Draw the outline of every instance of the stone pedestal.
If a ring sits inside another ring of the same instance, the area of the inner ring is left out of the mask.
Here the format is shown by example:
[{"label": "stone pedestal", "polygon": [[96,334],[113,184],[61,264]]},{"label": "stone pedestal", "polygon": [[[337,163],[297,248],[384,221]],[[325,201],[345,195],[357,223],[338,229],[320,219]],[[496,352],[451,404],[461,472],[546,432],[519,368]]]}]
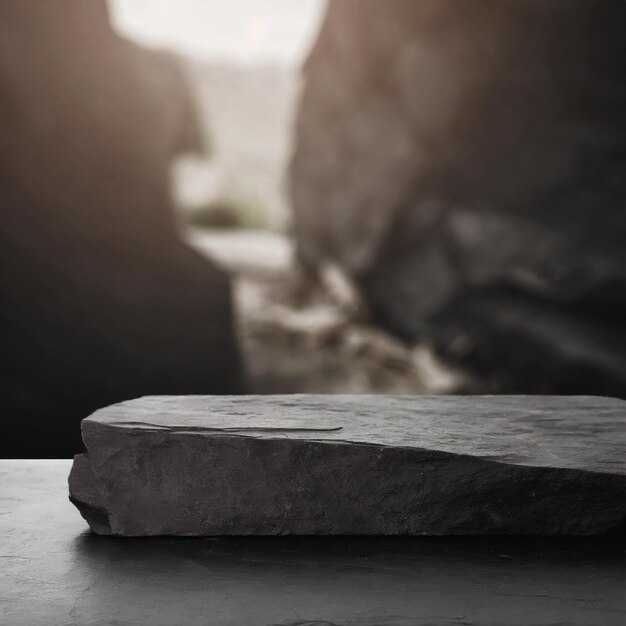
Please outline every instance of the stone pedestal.
[{"label": "stone pedestal", "polygon": [[82,432],[88,454],[76,456],[70,479],[70,497],[96,533],[120,535],[351,535],[596,534],[623,528],[626,517],[626,404],[619,400],[585,397],[528,397],[310,396],[184,397],[151,397],[111,406],[82,421]]}]

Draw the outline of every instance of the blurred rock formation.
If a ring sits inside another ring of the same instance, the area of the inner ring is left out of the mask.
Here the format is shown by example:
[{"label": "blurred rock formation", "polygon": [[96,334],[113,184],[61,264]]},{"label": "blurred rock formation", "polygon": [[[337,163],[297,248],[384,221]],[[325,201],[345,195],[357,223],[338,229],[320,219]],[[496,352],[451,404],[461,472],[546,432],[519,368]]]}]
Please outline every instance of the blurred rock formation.
[{"label": "blurred rock formation", "polygon": [[406,341],[431,340],[442,355],[484,376],[497,392],[592,393],[626,397],[626,49],[623,36],[626,8],[624,1],[492,0],[343,0],[331,2],[319,36],[305,67],[305,84],[299,111],[295,153],[290,170],[299,260],[313,275],[328,259],[341,265],[358,284],[379,320]]},{"label": "blurred rock formation", "polygon": [[22,0],[0,3],[0,225],[2,378],[0,456],[68,456],[81,449],[78,421],[99,406],[144,394],[235,393],[241,390],[240,361],[233,333],[229,282],[226,275],[180,242],[169,196],[168,171],[171,160],[180,150],[199,149],[200,140],[184,78],[174,57],[144,50],[116,36],[110,28],[106,4],[98,0],[57,0],[52,3]]}]

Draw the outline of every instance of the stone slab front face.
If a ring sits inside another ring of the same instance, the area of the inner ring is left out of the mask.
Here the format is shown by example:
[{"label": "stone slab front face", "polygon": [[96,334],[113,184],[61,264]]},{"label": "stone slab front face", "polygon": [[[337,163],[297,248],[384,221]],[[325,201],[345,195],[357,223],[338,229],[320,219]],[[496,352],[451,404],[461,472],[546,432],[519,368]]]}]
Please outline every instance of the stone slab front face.
[{"label": "stone slab front face", "polygon": [[229,396],[148,397],[103,408],[81,423],[87,453],[76,457],[69,481],[70,497],[96,533],[120,535],[229,535],[338,534],[342,535],[593,534],[623,530],[626,519],[626,403],[617,399],[586,397],[468,396]]}]

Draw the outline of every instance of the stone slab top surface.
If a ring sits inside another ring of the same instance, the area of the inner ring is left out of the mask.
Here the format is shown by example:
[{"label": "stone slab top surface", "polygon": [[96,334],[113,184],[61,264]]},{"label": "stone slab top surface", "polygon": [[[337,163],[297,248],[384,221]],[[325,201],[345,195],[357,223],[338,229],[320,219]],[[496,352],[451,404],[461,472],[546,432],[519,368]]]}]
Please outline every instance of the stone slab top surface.
[{"label": "stone slab top surface", "polygon": [[290,439],[425,449],[446,453],[468,455],[498,462],[541,467],[567,468],[626,475],[626,402],[613,398],[573,396],[539,396],[283,395],[279,396],[172,396],[144,397],[103,408],[82,422],[83,436],[88,448],[90,436],[103,426],[127,429],[202,434],[208,437],[249,437],[267,439]]}]

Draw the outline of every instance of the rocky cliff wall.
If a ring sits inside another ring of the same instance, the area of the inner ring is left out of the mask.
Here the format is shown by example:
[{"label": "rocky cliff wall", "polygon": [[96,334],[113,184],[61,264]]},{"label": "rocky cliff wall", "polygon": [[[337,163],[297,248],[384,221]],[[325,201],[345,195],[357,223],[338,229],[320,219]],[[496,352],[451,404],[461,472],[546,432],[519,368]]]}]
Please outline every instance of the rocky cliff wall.
[{"label": "rocky cliff wall", "polygon": [[291,167],[291,189],[300,262],[312,272],[328,260],[340,264],[360,286],[379,321],[407,341],[433,341],[441,353],[481,374],[498,390],[513,392],[569,392],[626,395],[626,63],[623,28],[626,18],[626,4],[618,0],[601,2],[544,0],[388,0],[331,0],[322,28],[304,71],[305,84],[299,110],[295,151]]}]

